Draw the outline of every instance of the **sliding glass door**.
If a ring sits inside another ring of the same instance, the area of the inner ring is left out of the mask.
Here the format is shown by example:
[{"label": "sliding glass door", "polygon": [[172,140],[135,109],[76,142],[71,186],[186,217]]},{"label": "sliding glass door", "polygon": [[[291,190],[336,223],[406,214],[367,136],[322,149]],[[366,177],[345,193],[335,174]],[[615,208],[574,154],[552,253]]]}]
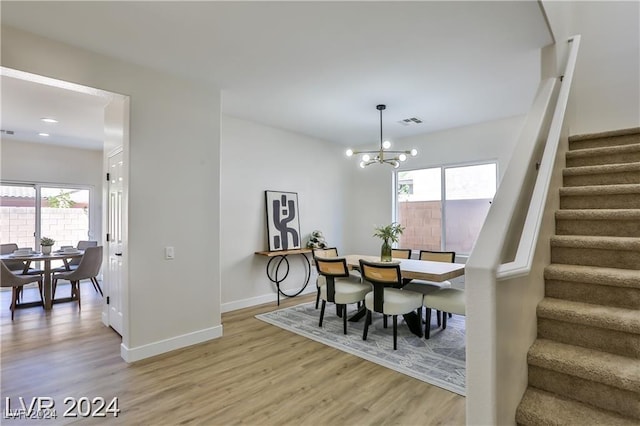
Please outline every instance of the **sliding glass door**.
[{"label": "sliding glass door", "polygon": [[495,163],[477,165],[454,167],[448,167],[444,169],[445,181],[445,200],[443,217],[445,226],[445,246],[446,250],[468,255],[471,251],[483,224],[496,191],[496,178],[497,172]]},{"label": "sliding glass door", "polygon": [[34,248],[36,243],[36,225],[37,221],[36,216],[36,189],[34,185],[0,185],[0,243],[15,243],[20,247],[29,247]]},{"label": "sliding glass door", "polygon": [[1,226],[0,239],[1,243],[16,243],[20,247],[31,247],[38,250],[40,238],[45,236],[56,240],[55,247],[63,245],[77,245],[78,241],[89,239],[90,231],[90,188],[69,187],[35,184],[1,184],[0,189],[0,208]]},{"label": "sliding glass door", "polygon": [[493,163],[441,167],[397,172],[396,177],[397,186],[396,199],[396,221],[406,227],[400,238],[399,247],[417,250],[452,251],[464,255],[470,253],[486,217],[496,189],[497,179],[497,164]]}]

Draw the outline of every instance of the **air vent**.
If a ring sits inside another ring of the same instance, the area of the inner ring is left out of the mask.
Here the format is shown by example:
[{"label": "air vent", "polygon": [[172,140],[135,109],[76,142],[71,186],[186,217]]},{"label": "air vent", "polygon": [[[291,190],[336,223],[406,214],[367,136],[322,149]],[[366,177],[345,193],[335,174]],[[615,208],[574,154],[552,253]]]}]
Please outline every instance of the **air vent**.
[{"label": "air vent", "polygon": [[419,124],[423,123],[423,120],[419,118],[415,117],[409,117],[411,118],[406,118],[402,120],[398,121],[398,123],[404,126]]},{"label": "air vent", "polygon": [[9,135],[13,135],[14,133],[14,131],[10,130],[0,129],[0,133]]}]

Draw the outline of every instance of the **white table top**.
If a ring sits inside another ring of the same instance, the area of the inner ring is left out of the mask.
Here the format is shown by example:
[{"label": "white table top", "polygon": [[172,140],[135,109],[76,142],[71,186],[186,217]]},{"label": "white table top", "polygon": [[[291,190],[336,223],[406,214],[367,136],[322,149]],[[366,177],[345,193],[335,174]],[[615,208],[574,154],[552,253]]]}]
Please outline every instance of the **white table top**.
[{"label": "white table top", "polygon": [[[398,259],[394,258],[394,262],[400,262],[400,267],[403,278],[410,279],[416,279],[440,282],[464,275],[464,264],[443,262],[439,262],[408,259]],[[344,256],[348,266],[352,269],[359,266],[359,258],[371,262],[380,262],[380,256],[358,255],[348,255]]]}]

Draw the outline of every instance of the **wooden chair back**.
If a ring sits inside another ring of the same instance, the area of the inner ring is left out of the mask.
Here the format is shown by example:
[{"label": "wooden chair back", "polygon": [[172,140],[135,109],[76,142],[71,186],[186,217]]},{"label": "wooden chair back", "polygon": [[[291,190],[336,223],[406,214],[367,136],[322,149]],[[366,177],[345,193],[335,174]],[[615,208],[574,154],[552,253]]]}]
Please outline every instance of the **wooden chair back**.
[{"label": "wooden chair back", "polygon": [[338,251],[336,247],[331,247],[333,248],[316,248],[312,249],[312,253],[314,258],[331,258],[338,257]]},{"label": "wooden chair back", "polygon": [[384,305],[384,287],[402,287],[402,278],[399,264],[395,263],[385,264],[384,263],[370,262],[360,259],[360,268],[363,280],[371,283],[373,287],[373,295],[374,311],[383,313]]},{"label": "wooden chair back", "polygon": [[392,258],[403,259],[410,259],[411,257],[411,249],[392,249]]},{"label": "wooden chair back", "polygon": [[329,257],[325,258],[321,257],[315,257],[314,259],[318,273],[327,277],[349,277],[349,271],[347,266],[346,259],[342,258],[334,257]]},{"label": "wooden chair back", "polygon": [[455,251],[434,251],[420,250],[420,255],[419,259],[422,260],[442,262],[451,263],[455,263]]}]

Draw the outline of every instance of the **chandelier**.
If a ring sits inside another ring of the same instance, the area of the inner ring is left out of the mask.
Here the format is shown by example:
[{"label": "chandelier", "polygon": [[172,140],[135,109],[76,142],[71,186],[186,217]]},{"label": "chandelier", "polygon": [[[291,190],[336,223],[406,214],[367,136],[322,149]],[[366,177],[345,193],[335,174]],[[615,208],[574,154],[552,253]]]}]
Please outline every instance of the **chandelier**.
[{"label": "chandelier", "polygon": [[415,148],[408,151],[400,151],[388,150],[391,146],[391,142],[387,140],[383,141],[382,120],[382,111],[386,109],[386,105],[382,104],[376,106],[376,108],[380,113],[380,146],[379,150],[361,151],[356,151],[349,149],[345,152],[348,157],[362,154],[361,160],[359,164],[361,168],[377,163],[382,164],[387,164],[391,165],[395,168],[399,167],[401,162],[406,161],[407,155],[416,156],[418,151]]}]

